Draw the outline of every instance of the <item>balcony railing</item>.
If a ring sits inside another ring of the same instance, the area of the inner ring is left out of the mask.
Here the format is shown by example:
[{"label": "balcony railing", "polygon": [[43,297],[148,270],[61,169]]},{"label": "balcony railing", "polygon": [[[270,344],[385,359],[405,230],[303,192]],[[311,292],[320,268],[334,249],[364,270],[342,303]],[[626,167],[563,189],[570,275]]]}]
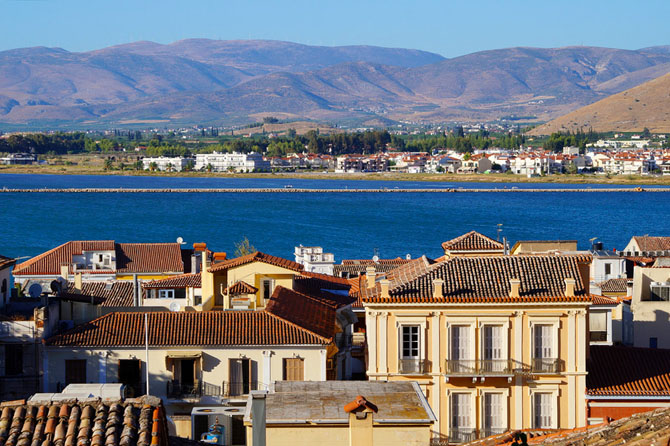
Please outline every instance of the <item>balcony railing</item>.
[{"label": "balcony railing", "polygon": [[531,373],[541,373],[554,374],[562,372],[564,369],[564,361],[560,359],[556,358],[533,358],[531,365]]},{"label": "balcony railing", "polygon": [[200,381],[194,384],[182,384],[177,381],[167,381],[167,394],[168,398],[199,398],[203,396],[222,396],[222,390],[221,386],[217,386],[209,383]]},{"label": "balcony railing", "polygon": [[430,362],[424,359],[411,359],[399,358],[399,374],[408,374],[425,373],[429,371]]},{"label": "balcony railing", "polygon": [[445,368],[446,374],[451,375],[471,376],[478,375],[511,375],[513,372],[512,361],[505,359],[466,360],[462,360],[446,360]]},{"label": "balcony railing", "polygon": [[505,428],[486,428],[478,430],[473,428],[455,428],[451,427],[449,431],[449,435],[440,437],[432,438],[430,442],[430,446],[449,446],[449,445],[466,443],[493,436],[503,434],[509,430]]},{"label": "balcony railing", "polygon": [[477,431],[472,428],[450,428],[449,433],[449,438],[448,440],[450,444],[456,444],[467,443],[473,441],[477,439]]},{"label": "balcony railing", "polygon": [[485,428],[481,430],[480,429],[478,437],[481,438],[486,438],[492,436],[500,435],[506,432],[509,429],[501,428]]},{"label": "balcony railing", "polygon": [[248,395],[250,391],[258,390],[258,382],[256,381],[236,382],[232,382],[223,382],[223,396],[229,397],[232,396],[239,396]]}]

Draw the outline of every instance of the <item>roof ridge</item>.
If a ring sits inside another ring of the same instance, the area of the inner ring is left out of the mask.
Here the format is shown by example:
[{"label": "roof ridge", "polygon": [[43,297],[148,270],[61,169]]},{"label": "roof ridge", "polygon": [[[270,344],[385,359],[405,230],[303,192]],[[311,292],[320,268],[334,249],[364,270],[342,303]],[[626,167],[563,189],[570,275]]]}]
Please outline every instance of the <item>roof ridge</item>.
[{"label": "roof ridge", "polygon": [[62,244],[55,247],[27,260],[15,266],[13,272],[15,274],[28,267],[32,265],[38,261],[44,258],[53,252],[74,242],[72,241],[68,241]]}]

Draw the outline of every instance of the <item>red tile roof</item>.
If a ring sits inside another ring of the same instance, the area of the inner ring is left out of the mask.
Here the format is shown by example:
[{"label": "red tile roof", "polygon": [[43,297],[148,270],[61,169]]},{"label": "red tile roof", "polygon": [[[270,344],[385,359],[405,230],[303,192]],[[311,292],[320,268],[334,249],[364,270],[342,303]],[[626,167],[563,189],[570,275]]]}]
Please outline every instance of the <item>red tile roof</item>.
[{"label": "red tile roof", "polygon": [[[390,283],[389,290],[390,298],[381,297],[381,286],[378,280],[374,288],[361,287],[362,301],[370,303],[419,303],[423,302],[458,303],[482,303],[547,302],[591,302],[591,295],[585,290],[579,270],[579,264],[589,260],[591,256],[539,256],[509,256],[455,257],[433,265],[409,264],[390,272],[388,276]],[[443,297],[433,297],[433,279],[444,279]],[[565,296],[565,278],[575,279],[575,296]],[[519,297],[510,297],[510,279],[520,279]],[[412,270],[407,270],[408,266],[413,266]]]},{"label": "red tile roof", "polygon": [[350,276],[355,276],[363,274],[366,272],[367,267],[374,266],[377,272],[387,272],[411,261],[410,259],[405,259],[397,258],[395,259],[381,259],[377,262],[370,260],[343,260],[341,265],[334,265],[334,275],[338,276],[342,276],[342,273],[346,273]]},{"label": "red tile roof", "polygon": [[130,281],[118,281],[114,282],[82,282],[82,288],[78,294],[75,290],[75,284],[69,283],[67,290],[58,296],[63,300],[91,303],[105,307],[130,307],[134,306],[134,293],[133,288],[134,284]]},{"label": "red tile roof", "polygon": [[276,286],[272,296],[266,307],[266,311],[277,316],[290,321],[315,333],[325,338],[330,339],[334,337],[336,330],[336,323],[337,319],[336,314],[339,304],[328,300],[300,293],[290,289],[280,286]]},{"label": "red tile roof", "polygon": [[214,264],[210,268],[210,272],[213,272],[225,270],[253,262],[261,262],[280,267],[299,272],[303,270],[303,266],[293,261],[256,251],[256,252],[243,256],[227,260]]},{"label": "red tile roof", "polygon": [[15,264],[16,262],[15,258],[10,258],[0,255],[0,270],[3,269],[7,268]]},{"label": "red tile roof", "polygon": [[457,252],[486,251],[503,251],[504,247],[503,244],[493,239],[475,231],[471,231],[467,233],[448,241],[442,243],[442,248],[446,251]]},{"label": "red tile roof", "polygon": [[627,288],[628,278],[616,278],[614,279],[610,279],[606,281],[599,284],[602,293],[627,293]]},{"label": "red tile roof", "polygon": [[343,265],[362,265],[366,266],[387,265],[393,265],[398,266],[406,263],[411,260],[398,257],[393,259],[379,259],[376,261],[372,259],[343,259],[341,263]]},{"label": "red tile roof", "polygon": [[590,355],[587,365],[588,374],[586,383],[587,395],[598,396],[666,396],[670,397],[670,350],[614,346],[590,346]]},{"label": "red tile roof", "polygon": [[51,346],[98,347],[143,346],[145,342],[144,321],[147,313],[149,329],[149,345],[154,346],[230,346],[257,345],[328,344],[330,340],[265,311],[209,311],[207,312],[155,312],[111,313],[46,340],[45,344]]},{"label": "red tile roof", "polygon": [[233,296],[244,294],[255,294],[259,289],[243,281],[238,281],[224,290],[223,294]]},{"label": "red tile roof", "polygon": [[142,288],[201,288],[201,273],[192,273],[190,274],[185,274],[171,277],[164,279],[142,283]]},{"label": "red tile roof", "polygon": [[[108,270],[86,271],[87,275],[92,272],[99,273],[184,273],[184,268],[180,245],[176,243],[117,243],[109,241],[71,241],[59,246],[17,265],[14,270],[14,275],[60,275],[61,264],[66,263],[71,264],[74,255],[80,255],[85,251],[115,251],[116,261],[116,271]],[[69,273],[73,273],[72,267]]]},{"label": "red tile roof", "polygon": [[670,250],[670,237],[656,236],[636,236],[632,238],[636,241],[640,251],[663,251]]},{"label": "red tile roof", "polygon": [[592,294],[591,296],[593,305],[608,305],[615,306],[619,304],[619,301],[616,299],[614,299],[604,296]]},{"label": "red tile roof", "polygon": [[40,401],[27,403],[23,400],[2,403],[2,413],[0,417],[0,442],[4,445],[64,445],[147,446],[168,446],[169,442],[167,421],[160,398],[149,396],[135,399],[127,399],[123,401],[104,401],[92,399],[78,402],[75,398],[64,401]]}]

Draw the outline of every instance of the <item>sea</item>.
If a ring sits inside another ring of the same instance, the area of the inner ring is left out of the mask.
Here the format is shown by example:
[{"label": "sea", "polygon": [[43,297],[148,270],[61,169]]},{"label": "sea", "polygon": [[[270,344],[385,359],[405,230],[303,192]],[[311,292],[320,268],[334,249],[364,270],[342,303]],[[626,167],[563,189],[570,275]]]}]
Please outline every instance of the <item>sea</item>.
[{"label": "sea", "polygon": [[[70,240],[114,240],[118,242],[173,242],[181,238],[187,246],[204,241],[211,250],[234,253],[236,243],[246,237],[257,250],[292,259],[295,245],[318,246],[335,255],[336,262],[347,259],[389,258],[426,255],[434,259],[442,254],[441,243],[474,229],[493,238],[506,239],[512,247],[517,240],[577,240],[580,249],[588,249],[594,237],[608,249],[623,249],[633,235],[670,235],[670,193],[588,192],[467,193],[153,193],[0,193],[0,255],[20,258],[32,257]],[[550,188],[555,189],[612,187],[603,185],[427,182],[266,178],[201,178],[128,176],[1,174],[0,188],[281,188],[285,187],[322,189],[371,188]]]}]

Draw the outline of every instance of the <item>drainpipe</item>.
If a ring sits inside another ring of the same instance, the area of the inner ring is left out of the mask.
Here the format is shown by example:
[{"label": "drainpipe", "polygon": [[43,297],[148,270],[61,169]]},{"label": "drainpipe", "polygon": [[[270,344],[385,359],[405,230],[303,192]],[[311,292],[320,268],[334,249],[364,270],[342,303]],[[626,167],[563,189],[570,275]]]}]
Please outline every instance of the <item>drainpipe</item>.
[{"label": "drainpipe", "polygon": [[250,391],[251,405],[252,427],[252,446],[266,446],[266,401],[267,391]]},{"label": "drainpipe", "polygon": [[133,274],[133,298],[135,307],[140,306],[138,295],[138,288],[139,284],[138,281],[137,274]]}]

